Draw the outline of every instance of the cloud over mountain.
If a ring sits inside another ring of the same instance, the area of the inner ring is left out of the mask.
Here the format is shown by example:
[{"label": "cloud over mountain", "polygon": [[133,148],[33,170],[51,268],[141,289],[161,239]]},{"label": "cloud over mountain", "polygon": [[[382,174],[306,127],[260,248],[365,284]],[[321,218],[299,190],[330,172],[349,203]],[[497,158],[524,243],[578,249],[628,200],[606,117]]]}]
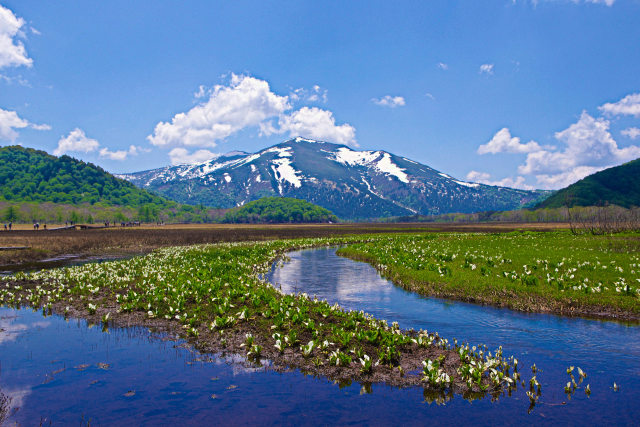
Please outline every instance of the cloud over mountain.
[{"label": "cloud over mountain", "polygon": [[[346,144],[355,144],[355,129],[349,124],[337,124],[332,112],[315,107],[304,107],[293,111],[292,101],[315,101],[326,100],[326,91],[315,85],[311,91],[298,90],[289,95],[278,95],[272,91],[268,82],[251,76],[232,74],[228,85],[217,85],[208,92],[201,86],[195,96],[199,99],[209,96],[207,100],[185,112],[176,114],[170,121],[160,122],[156,125],[153,133],[147,137],[150,143],[158,147],[175,148],[170,154],[173,162],[180,158],[184,159],[204,156],[204,150],[189,155],[188,149],[200,148],[209,149],[217,146],[220,141],[245,129],[252,128],[258,129],[260,135],[282,134],[297,135],[310,138],[327,139]],[[184,150],[175,151],[176,147]]]}]

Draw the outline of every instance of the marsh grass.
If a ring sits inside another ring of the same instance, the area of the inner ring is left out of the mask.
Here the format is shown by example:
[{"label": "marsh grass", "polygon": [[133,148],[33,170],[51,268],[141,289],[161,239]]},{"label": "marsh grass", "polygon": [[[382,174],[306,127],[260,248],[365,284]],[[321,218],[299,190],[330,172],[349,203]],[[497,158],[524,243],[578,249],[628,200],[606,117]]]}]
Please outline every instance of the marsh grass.
[{"label": "marsh grass", "polygon": [[[354,242],[354,237],[287,240],[164,248],[145,256],[125,260],[16,275],[0,280],[0,303],[15,307],[28,306],[42,310],[43,314],[54,312],[87,319],[95,324],[108,322],[109,327],[142,325],[176,333],[203,351],[213,353],[224,351],[246,355],[248,362],[257,363],[267,357],[277,369],[297,368],[308,374],[329,378],[341,384],[356,381],[369,384],[383,382],[398,386],[420,386],[437,392],[438,398],[456,393],[474,396],[489,393],[496,396],[511,390],[516,382],[516,361],[503,356],[501,349],[492,353],[485,348],[450,343],[436,333],[401,331],[396,323],[391,325],[358,311],[349,311],[303,294],[291,295],[283,294],[260,278],[276,260],[289,250]],[[438,360],[437,382],[418,374],[429,360]],[[470,365],[475,367],[473,382],[465,377]],[[376,240],[375,236],[360,236],[360,240]]]},{"label": "marsh grass", "polygon": [[532,312],[544,312],[636,321],[640,320],[640,254],[637,250],[640,234],[635,233],[600,236],[585,235],[575,236],[568,232],[533,233],[528,231],[498,234],[464,234],[456,233],[442,234],[386,236],[366,242],[353,244],[339,250],[339,255],[371,263],[386,277],[402,287],[421,294]]}]

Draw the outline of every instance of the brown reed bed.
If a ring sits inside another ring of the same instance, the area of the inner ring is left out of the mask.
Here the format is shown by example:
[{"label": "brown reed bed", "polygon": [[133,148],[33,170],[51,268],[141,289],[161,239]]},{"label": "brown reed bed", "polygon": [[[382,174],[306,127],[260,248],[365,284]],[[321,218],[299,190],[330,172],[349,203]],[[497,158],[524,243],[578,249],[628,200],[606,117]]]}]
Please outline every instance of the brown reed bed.
[{"label": "brown reed bed", "polygon": [[350,223],[346,224],[279,224],[259,225],[209,224],[145,225],[139,227],[114,227],[99,229],[73,230],[34,230],[30,227],[17,225],[12,231],[0,231],[0,247],[30,247],[26,250],[0,250],[0,267],[7,267],[44,260],[63,255],[94,256],[121,256],[146,253],[161,247],[208,243],[323,237],[347,235],[351,234],[437,232],[508,232],[516,230],[529,230],[546,231],[566,227],[562,224],[441,224],[405,223],[386,224],[380,223]]}]

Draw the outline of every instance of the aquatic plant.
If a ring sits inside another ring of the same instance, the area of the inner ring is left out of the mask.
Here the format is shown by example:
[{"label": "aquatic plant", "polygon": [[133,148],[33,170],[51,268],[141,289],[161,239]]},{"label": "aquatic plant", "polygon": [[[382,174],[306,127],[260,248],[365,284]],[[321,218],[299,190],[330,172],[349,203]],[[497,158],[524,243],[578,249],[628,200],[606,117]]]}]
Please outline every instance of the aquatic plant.
[{"label": "aquatic plant", "polygon": [[444,357],[442,357],[436,361],[429,359],[422,362],[423,368],[423,381],[427,382],[433,386],[440,387],[446,387],[451,383],[451,379],[447,373],[440,367]]},{"label": "aquatic plant", "polygon": [[[354,239],[343,238],[235,243],[166,248],[139,258],[17,275],[0,280],[0,301],[11,306],[28,306],[69,313],[78,313],[95,321],[102,319],[104,324],[118,321],[121,317],[132,316],[135,321],[170,327],[191,342],[242,354],[252,361],[266,358],[321,375],[367,380],[373,378],[391,381],[395,384],[417,384],[436,389],[447,387],[459,391],[465,386],[474,391],[498,391],[509,387],[516,377],[517,360],[505,358],[499,348],[493,354],[484,347],[470,347],[426,331],[403,331],[395,321],[389,324],[360,311],[351,311],[304,294],[286,295],[261,279],[273,261],[292,248],[341,244]],[[433,360],[431,367],[425,372],[420,360]],[[439,258],[450,263],[457,258],[453,253]],[[380,236],[365,236],[361,240],[387,239]],[[439,366],[432,372],[434,361]]]},{"label": "aquatic plant", "polygon": [[[591,314],[601,316],[640,318],[640,257],[637,253],[636,234],[629,236],[576,236],[563,231],[546,233],[506,233],[502,234],[458,233],[423,235],[402,235],[384,236],[340,248],[339,254],[371,263],[382,274],[400,286],[422,294],[509,307],[516,310]],[[611,239],[619,243],[612,250]]]}]

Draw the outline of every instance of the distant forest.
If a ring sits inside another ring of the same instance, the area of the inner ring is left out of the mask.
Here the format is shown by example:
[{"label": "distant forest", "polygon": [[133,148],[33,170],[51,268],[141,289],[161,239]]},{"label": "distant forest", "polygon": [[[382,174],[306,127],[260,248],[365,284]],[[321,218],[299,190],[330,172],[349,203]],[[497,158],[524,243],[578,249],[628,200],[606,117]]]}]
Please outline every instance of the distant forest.
[{"label": "distant forest", "polygon": [[66,222],[96,224],[107,222],[116,223],[133,221],[150,222],[185,223],[203,223],[220,222],[224,216],[226,209],[215,209],[202,206],[181,205],[177,203],[174,207],[160,208],[154,205],[142,205],[137,208],[117,206],[104,206],[98,203],[93,205],[87,203],[76,205],[72,205],[49,202],[23,202],[15,203],[0,201],[0,221],[4,222],[25,223],[37,222],[55,224],[62,224]]},{"label": "distant forest", "polygon": [[246,204],[241,207],[230,209],[225,216],[223,222],[230,223],[317,223],[338,222],[337,217],[328,210],[303,200],[293,198],[271,197],[266,197]]}]

